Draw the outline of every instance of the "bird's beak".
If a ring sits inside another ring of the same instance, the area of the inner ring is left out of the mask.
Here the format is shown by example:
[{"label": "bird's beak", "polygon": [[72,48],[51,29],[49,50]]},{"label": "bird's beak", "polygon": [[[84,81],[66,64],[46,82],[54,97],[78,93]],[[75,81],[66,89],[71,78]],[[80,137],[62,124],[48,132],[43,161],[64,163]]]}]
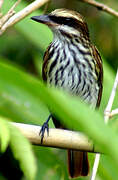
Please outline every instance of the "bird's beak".
[{"label": "bird's beak", "polygon": [[34,16],[30,18],[33,20],[47,25],[51,25],[52,24],[50,19],[48,15],[42,15],[38,16]]}]

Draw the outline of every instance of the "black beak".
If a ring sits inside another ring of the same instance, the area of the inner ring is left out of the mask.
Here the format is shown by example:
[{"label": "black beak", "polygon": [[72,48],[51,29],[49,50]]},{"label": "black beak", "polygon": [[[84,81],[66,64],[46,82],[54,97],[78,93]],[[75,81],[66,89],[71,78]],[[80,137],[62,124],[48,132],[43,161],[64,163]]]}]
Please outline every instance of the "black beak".
[{"label": "black beak", "polygon": [[32,20],[45,24],[49,25],[51,20],[50,19],[48,15],[41,15],[39,16],[35,16],[31,17]]}]

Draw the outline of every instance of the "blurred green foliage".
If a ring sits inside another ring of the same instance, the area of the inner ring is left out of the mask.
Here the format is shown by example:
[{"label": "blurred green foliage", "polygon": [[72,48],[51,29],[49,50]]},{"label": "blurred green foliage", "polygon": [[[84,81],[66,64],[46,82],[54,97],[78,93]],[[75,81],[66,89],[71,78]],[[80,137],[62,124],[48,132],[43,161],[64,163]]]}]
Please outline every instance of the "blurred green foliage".
[{"label": "blurred green foliage", "polygon": [[[113,118],[112,122],[109,126],[105,126],[103,120],[103,115],[114,81],[116,69],[118,65],[118,57],[117,53],[118,45],[118,36],[117,29],[118,23],[117,18],[111,16],[79,1],[61,0],[57,2],[53,0],[49,6],[47,12],[62,7],[71,8],[78,11],[85,16],[85,18],[88,23],[91,38],[101,52],[103,58],[104,74],[104,84],[103,95],[101,105],[99,112],[94,112],[92,111],[77,99],[77,100],[53,89],[47,89],[42,82],[41,69],[44,51],[52,40],[52,32],[45,26],[32,21],[29,17],[36,15],[42,14],[44,7],[36,11],[29,16],[25,18],[14,26],[8,29],[0,38],[0,117],[0,130],[1,152],[4,152],[9,145],[13,153],[15,158],[19,161],[20,167],[24,174],[18,178],[21,179],[39,179],[43,180],[47,179],[54,180],[60,180],[68,179],[65,150],[32,146],[29,143],[15,128],[9,125],[8,121],[12,121],[40,125],[46,120],[49,114],[47,106],[54,111],[67,126],[75,129],[76,130],[80,130],[87,134],[102,151],[109,155],[109,156],[102,155],[98,172],[97,179],[102,180],[106,179],[109,180],[117,180],[118,174],[117,170],[118,162],[118,151],[117,153],[118,146],[117,141],[118,137],[116,125],[117,125],[117,117]],[[8,10],[15,1],[5,0],[2,10],[3,13],[7,12]],[[16,9],[16,11],[24,8],[28,2],[22,1]],[[115,8],[118,3],[116,0],[107,2],[109,5]],[[89,152],[89,156],[91,167],[91,169],[94,161],[94,155]],[[113,107],[116,108],[118,104],[117,101],[118,96],[117,94]],[[4,177],[0,167],[0,178],[6,178]],[[90,179],[90,177],[85,178],[80,178],[81,180]],[[49,127],[53,127],[52,122]]]}]

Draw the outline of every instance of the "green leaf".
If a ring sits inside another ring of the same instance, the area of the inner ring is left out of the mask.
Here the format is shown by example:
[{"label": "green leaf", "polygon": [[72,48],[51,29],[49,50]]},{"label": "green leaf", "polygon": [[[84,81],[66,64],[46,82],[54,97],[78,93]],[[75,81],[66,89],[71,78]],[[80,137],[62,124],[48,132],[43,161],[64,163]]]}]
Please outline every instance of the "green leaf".
[{"label": "green leaf", "polygon": [[118,175],[118,173],[117,169],[114,165],[114,163],[112,159],[107,156],[103,155],[101,155],[100,163],[98,171],[99,177],[101,177],[101,179],[113,180],[117,179]]},{"label": "green leaf", "polygon": [[[114,161],[115,164],[118,165],[118,155],[117,148],[118,150],[117,138],[118,138],[116,133],[109,127],[104,124],[104,121],[102,116],[96,111],[96,112],[92,110],[86,105],[79,100],[79,98],[70,97],[69,95],[63,93],[52,88],[50,89],[46,88],[43,84],[34,78],[19,70],[15,68],[2,63],[0,63],[0,84],[1,88],[0,89],[2,89],[3,88],[7,93],[10,89],[14,90],[9,92],[12,98],[14,99],[15,93],[17,94],[17,101],[20,96],[20,100],[21,98],[21,92],[25,94],[25,96],[27,96],[27,92],[32,98],[30,99],[32,103],[32,101],[33,97],[46,103],[53,112],[59,117],[62,122],[72,129],[78,130],[82,130],[84,132],[98,144],[100,149],[104,152],[110,155]],[[11,74],[8,77],[7,74]],[[7,88],[5,88],[6,84]],[[14,101],[12,102],[10,103],[14,103]],[[9,95],[8,98],[9,100]]]},{"label": "green leaf", "polygon": [[17,160],[19,160],[20,166],[26,177],[30,180],[34,180],[36,175],[36,164],[34,155],[32,150],[31,145],[27,139],[22,135],[16,127],[11,124],[10,123],[7,118],[1,117],[0,118],[0,131],[1,147],[1,151],[4,152],[8,146],[9,143],[14,155]]},{"label": "green leaf", "polygon": [[37,170],[35,158],[30,144],[28,140],[21,134],[17,128],[9,124],[10,130],[10,137],[11,135],[10,142],[10,146],[15,157],[18,161],[19,161],[20,165],[21,168],[28,180],[34,180],[36,175],[36,170]]},{"label": "green leaf", "polygon": [[8,146],[10,140],[10,136],[9,127],[6,121],[3,117],[0,117],[0,134],[1,148],[1,152],[5,152],[5,151]]},{"label": "green leaf", "polygon": [[[29,78],[28,77],[26,85],[24,80],[25,78],[25,74],[18,70],[14,68],[12,68],[7,62],[6,64],[1,62],[0,75],[1,73],[0,86],[0,100],[1,104],[0,113],[4,116],[12,118],[13,121],[27,122],[39,124],[42,124],[47,118],[49,113],[47,108],[37,95],[35,95],[35,89],[32,85],[32,77]],[[5,63],[5,58],[4,61]],[[13,73],[10,72],[12,71]]]},{"label": "green leaf", "polygon": [[[52,179],[54,177],[59,180],[61,179],[63,180],[68,179],[67,168],[67,162],[66,164],[66,165],[65,165],[63,160],[66,159],[67,152],[63,150],[49,148],[45,147],[35,146],[34,149],[35,153],[37,157],[37,162],[38,170],[36,179],[38,180],[39,179],[46,179],[47,175],[48,177],[48,179]],[[64,178],[61,177],[66,177]]]}]

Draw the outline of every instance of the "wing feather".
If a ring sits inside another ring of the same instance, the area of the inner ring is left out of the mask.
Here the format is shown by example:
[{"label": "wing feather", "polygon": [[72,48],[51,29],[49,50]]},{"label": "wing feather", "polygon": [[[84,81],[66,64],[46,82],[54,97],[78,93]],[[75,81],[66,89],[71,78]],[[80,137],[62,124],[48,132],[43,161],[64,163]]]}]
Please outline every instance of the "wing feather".
[{"label": "wing feather", "polygon": [[47,69],[48,71],[47,67],[49,60],[49,50],[51,45],[49,45],[44,55],[43,60],[44,60],[42,70],[42,76],[44,81],[47,81]]},{"label": "wing feather", "polygon": [[92,50],[92,54],[94,58],[96,61],[95,60],[96,64],[96,71],[98,75],[98,83],[99,89],[98,98],[96,106],[97,107],[101,106],[100,105],[102,94],[103,85],[102,87],[103,81],[103,73],[102,60],[100,55],[97,49],[94,45],[91,46]]}]

